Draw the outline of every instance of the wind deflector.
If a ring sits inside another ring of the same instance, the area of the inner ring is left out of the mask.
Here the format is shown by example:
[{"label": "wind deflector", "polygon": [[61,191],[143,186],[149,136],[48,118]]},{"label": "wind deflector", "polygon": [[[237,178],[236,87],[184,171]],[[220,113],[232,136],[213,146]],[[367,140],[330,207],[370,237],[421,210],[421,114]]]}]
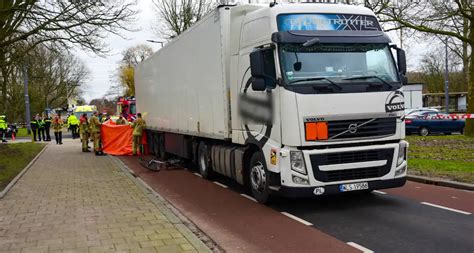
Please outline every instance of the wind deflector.
[{"label": "wind deflector", "polygon": [[310,40],[315,38],[319,38],[319,43],[391,43],[390,38],[381,31],[321,31],[309,30],[307,31],[286,31],[276,32],[272,34],[272,41],[275,43],[304,43]]}]

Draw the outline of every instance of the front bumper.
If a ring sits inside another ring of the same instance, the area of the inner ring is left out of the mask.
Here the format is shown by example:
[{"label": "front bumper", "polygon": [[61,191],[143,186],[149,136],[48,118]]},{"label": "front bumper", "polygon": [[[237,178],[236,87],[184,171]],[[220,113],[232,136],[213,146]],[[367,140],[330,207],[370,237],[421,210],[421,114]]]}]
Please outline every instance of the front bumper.
[{"label": "front bumper", "polygon": [[[314,191],[316,187],[295,187],[281,186],[278,192],[279,195],[287,197],[308,197],[315,196]],[[391,188],[400,187],[406,184],[406,177],[402,177],[398,178],[385,180],[368,181],[369,190],[373,190]],[[330,195],[335,194],[339,194],[341,193],[339,189],[340,184],[336,184],[332,185],[328,185],[322,186],[325,190],[323,194],[317,196]],[[357,192],[356,190],[352,192]]]}]

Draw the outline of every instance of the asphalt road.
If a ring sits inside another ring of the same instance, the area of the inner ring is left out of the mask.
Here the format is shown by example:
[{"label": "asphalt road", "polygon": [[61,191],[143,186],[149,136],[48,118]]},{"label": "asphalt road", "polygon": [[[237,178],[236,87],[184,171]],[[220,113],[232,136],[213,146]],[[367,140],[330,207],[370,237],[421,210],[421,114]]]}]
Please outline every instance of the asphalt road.
[{"label": "asphalt road", "polygon": [[369,195],[342,196],[313,200],[282,200],[271,206],[278,210],[288,212],[313,224],[314,227],[339,239],[346,242],[354,242],[376,252],[474,252],[474,220],[472,216],[422,204],[416,201],[402,197],[389,194],[373,193]]},{"label": "asphalt road", "polygon": [[[292,199],[278,198],[272,205],[264,206],[249,200],[244,189],[230,180],[220,177],[208,182],[189,171],[181,169],[157,172],[144,170],[133,157],[125,157],[121,159],[142,179],[179,209],[199,227],[225,249],[229,252],[332,252],[327,245],[333,246],[334,251],[348,251],[347,245],[378,252],[474,252],[474,206],[474,193],[455,189],[409,182],[404,187],[364,195],[352,194],[348,195],[306,199]],[[318,243],[326,247],[315,248]],[[290,215],[292,219],[283,215]],[[308,240],[316,242],[311,244]]]}]

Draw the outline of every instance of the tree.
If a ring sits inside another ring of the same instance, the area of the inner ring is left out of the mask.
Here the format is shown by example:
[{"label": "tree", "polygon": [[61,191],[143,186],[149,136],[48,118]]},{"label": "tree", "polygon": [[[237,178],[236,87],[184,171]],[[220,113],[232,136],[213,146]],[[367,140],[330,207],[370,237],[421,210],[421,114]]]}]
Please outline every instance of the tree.
[{"label": "tree", "polygon": [[144,44],[140,44],[129,48],[122,53],[123,56],[118,68],[118,80],[121,85],[125,88],[125,96],[134,96],[135,92],[134,71],[134,67],[140,63],[153,54],[152,48]]},{"label": "tree", "polygon": [[153,3],[155,10],[160,17],[161,24],[156,27],[157,32],[159,37],[171,39],[179,35],[189,28],[190,26],[198,21],[213,9],[216,5],[215,0],[153,0]]},{"label": "tree", "polygon": [[2,0],[0,4],[0,72],[1,76],[0,91],[0,111],[6,111],[10,110],[7,100],[7,92],[13,84],[8,83],[9,77],[16,68],[9,65],[20,63],[24,65],[30,60],[28,54],[39,45],[54,51],[69,51],[74,45],[100,55],[108,53],[108,47],[101,41],[109,33],[118,34],[122,30],[131,30],[127,25],[134,21],[135,12],[132,8],[134,4],[130,1],[125,0],[111,1],[48,1],[26,0]]},{"label": "tree", "polygon": [[[449,43],[453,47],[461,48],[461,50],[457,50],[461,56],[463,63],[464,76],[468,83],[468,113],[474,113],[474,57],[471,57],[472,49],[474,42],[474,3],[470,0],[438,1],[411,1],[407,0],[393,1],[386,1],[384,0],[379,14],[382,20],[386,22],[394,22],[399,27],[406,27],[421,32],[449,38],[456,41],[455,43]],[[474,119],[468,119],[466,122],[465,135],[474,137]]]},{"label": "tree", "polygon": [[18,121],[24,119],[24,70],[28,72],[29,86],[30,108],[33,115],[37,113],[43,113],[46,108],[59,108],[67,107],[68,98],[73,98],[80,97],[89,73],[83,62],[67,52],[58,52],[52,51],[42,46],[38,46],[28,53],[28,64],[21,60],[17,60],[3,69],[8,69],[8,72],[2,74],[2,81],[8,84],[5,94],[6,99],[2,101],[4,105],[8,105],[9,109],[4,111],[12,121]]}]

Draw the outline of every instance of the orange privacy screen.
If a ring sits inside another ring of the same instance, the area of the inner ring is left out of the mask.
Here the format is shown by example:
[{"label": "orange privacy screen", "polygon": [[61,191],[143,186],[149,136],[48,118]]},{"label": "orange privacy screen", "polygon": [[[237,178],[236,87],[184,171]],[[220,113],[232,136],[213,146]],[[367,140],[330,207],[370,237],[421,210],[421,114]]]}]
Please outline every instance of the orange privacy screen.
[{"label": "orange privacy screen", "polygon": [[327,140],[328,138],[328,129],[327,122],[307,122],[306,124],[305,122],[306,141]]},{"label": "orange privacy screen", "polygon": [[[117,125],[112,121],[110,120],[103,123],[101,127],[101,134],[103,151],[108,154],[115,155],[132,155],[132,128],[128,125]],[[142,144],[146,145],[146,137],[145,132],[142,136]]]}]

